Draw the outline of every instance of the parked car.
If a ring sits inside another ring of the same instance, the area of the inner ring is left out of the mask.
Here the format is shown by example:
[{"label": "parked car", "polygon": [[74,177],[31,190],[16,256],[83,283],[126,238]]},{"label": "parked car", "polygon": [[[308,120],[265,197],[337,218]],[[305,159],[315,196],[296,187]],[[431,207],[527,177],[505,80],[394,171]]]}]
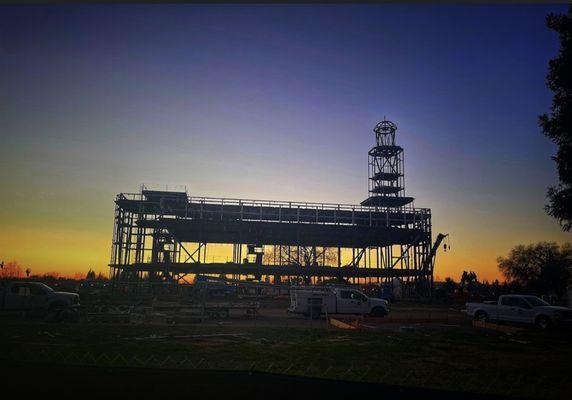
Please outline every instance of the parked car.
[{"label": "parked car", "polygon": [[554,324],[565,323],[572,322],[572,309],[564,307],[553,306],[538,297],[530,295],[503,295],[499,297],[498,302],[488,302],[478,303],[472,302],[466,303],[466,312],[476,320],[485,321],[493,320],[493,321],[518,323],[527,324],[534,324],[540,328],[545,329]]},{"label": "parked car", "polygon": [[20,311],[35,315],[51,315],[52,317],[63,312],[75,312],[80,305],[79,295],[75,293],[61,292],[57,292],[45,284],[37,282],[12,281],[14,282],[0,282],[0,310],[9,311]]},{"label": "parked car", "polygon": [[313,318],[317,318],[322,314],[326,313],[331,314],[365,314],[383,317],[389,313],[387,300],[375,298],[370,298],[361,292],[350,287],[328,287],[308,286],[297,287],[293,286],[290,290],[290,295],[291,303],[288,311],[295,313],[300,313]]}]

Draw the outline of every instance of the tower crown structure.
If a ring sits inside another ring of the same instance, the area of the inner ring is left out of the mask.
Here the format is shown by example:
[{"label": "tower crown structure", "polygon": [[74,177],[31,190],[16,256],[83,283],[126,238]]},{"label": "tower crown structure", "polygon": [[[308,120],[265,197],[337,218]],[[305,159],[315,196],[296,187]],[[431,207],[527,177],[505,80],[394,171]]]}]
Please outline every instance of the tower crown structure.
[{"label": "tower crown structure", "polygon": [[395,134],[397,127],[393,122],[385,120],[380,122],[374,127],[374,131],[376,135],[377,145],[379,146],[386,145],[395,146]]},{"label": "tower crown structure", "polygon": [[395,144],[395,134],[398,127],[392,122],[385,119],[375,126],[373,130],[376,137],[376,144],[368,153],[369,184],[368,185],[369,197],[360,204],[376,208],[395,208],[402,207],[412,202],[414,198],[405,196],[404,185],[404,171],[403,148]]}]

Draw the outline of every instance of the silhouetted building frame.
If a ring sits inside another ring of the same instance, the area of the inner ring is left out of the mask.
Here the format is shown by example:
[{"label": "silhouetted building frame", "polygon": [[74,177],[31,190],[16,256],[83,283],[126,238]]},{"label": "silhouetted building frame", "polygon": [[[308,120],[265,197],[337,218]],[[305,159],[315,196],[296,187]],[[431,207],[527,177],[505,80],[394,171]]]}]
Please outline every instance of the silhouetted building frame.
[{"label": "silhouetted building frame", "polygon": [[[186,281],[187,274],[210,274],[257,279],[272,277],[276,283],[292,278],[304,278],[307,282],[322,278],[335,278],[358,282],[380,282],[397,277],[413,285],[419,295],[427,295],[432,287],[434,259],[436,246],[432,246],[430,209],[412,207],[413,198],[404,196],[403,161],[403,149],[395,144],[395,124],[384,120],[375,127],[376,145],[369,151],[369,198],[358,205],[202,197],[191,196],[185,191],[151,190],[143,186],[139,193],[121,193],[116,196],[115,218],[110,266],[110,276],[115,281]],[[208,244],[228,244],[233,246],[232,262],[207,262]],[[301,248],[308,249],[311,260],[300,261]],[[328,265],[327,252],[337,255],[335,265]],[[342,253],[351,255],[349,262],[342,263]],[[263,252],[269,250],[270,254],[264,263]]]}]

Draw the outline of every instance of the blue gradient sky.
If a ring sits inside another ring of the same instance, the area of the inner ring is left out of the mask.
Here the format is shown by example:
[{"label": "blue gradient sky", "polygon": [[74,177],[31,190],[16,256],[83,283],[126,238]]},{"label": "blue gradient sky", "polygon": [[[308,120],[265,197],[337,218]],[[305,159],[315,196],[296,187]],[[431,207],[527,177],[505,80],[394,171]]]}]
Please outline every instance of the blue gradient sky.
[{"label": "blue gradient sky", "polygon": [[556,183],[553,144],[541,135],[536,116],[548,110],[552,95],[544,85],[548,60],[557,54],[558,37],[544,26],[547,12],[566,12],[566,5],[379,5],[129,5],[0,7],[0,180],[3,196],[0,215],[5,227],[0,235],[0,259],[19,261],[35,270],[87,271],[89,267],[104,271],[109,255],[115,193],[136,190],[141,183],[185,184],[192,195],[358,203],[367,196],[367,152],[374,142],[372,127],[385,116],[398,124],[397,142],[405,148],[406,194],[416,197],[416,206],[433,208],[434,231],[450,232],[453,252],[438,255],[437,276],[457,276],[465,268],[475,269],[486,279],[497,277],[495,257],[506,254],[513,245],[541,240],[570,240],[543,211],[546,186]]}]

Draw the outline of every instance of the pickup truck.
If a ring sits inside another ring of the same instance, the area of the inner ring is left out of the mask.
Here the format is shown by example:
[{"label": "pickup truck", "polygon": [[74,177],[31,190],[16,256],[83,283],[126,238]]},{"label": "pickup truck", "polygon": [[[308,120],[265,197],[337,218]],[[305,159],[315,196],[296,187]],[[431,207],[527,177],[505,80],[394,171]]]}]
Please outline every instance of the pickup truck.
[{"label": "pickup truck", "polygon": [[502,322],[510,322],[526,324],[534,324],[541,329],[545,329],[554,324],[572,322],[572,309],[563,307],[553,306],[538,297],[530,295],[503,295],[499,297],[498,302],[466,303],[466,310],[467,314],[477,320],[484,321],[492,320]]},{"label": "pickup truck", "polygon": [[295,313],[300,313],[313,318],[318,318],[322,313],[335,314],[365,314],[382,317],[389,313],[387,300],[375,298],[370,298],[361,292],[355,289],[346,287],[314,287],[310,286],[302,287],[296,287],[294,286],[290,288],[290,297],[291,303],[288,311]]},{"label": "pickup truck", "polygon": [[51,314],[58,313],[64,310],[73,310],[79,308],[79,295],[74,293],[61,292],[57,292],[45,284],[37,282],[12,281],[14,282],[0,282],[0,310],[11,311],[18,311],[27,312],[31,314]]}]

